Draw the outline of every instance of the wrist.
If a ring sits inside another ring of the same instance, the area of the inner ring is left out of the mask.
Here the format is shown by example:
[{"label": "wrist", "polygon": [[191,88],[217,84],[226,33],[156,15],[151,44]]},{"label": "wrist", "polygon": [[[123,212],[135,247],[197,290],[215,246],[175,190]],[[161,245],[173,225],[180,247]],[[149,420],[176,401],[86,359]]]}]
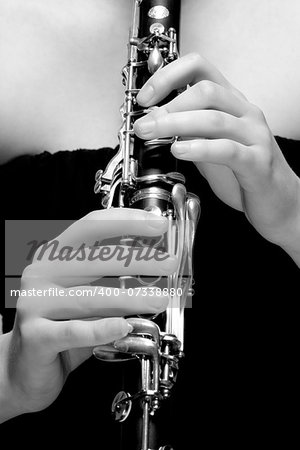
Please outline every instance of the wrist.
[{"label": "wrist", "polygon": [[298,240],[298,244],[293,245],[295,246],[289,245],[281,245],[281,247],[294,261],[299,268],[300,268],[300,248],[299,250],[300,242],[300,236],[299,234]]},{"label": "wrist", "polygon": [[15,395],[14,394],[9,378],[8,367],[9,355],[10,351],[11,333],[7,333],[0,336],[0,424],[8,420],[21,414],[26,411],[22,411]]},{"label": "wrist", "polygon": [[300,178],[298,178],[298,184],[297,197],[296,195],[297,200],[294,213],[293,218],[290,223],[289,230],[285,234],[285,236],[278,244],[294,261],[300,268]]},{"label": "wrist", "polygon": [[1,386],[0,389],[0,424],[8,420],[21,414],[21,411],[18,411],[18,409],[14,407],[12,400],[10,395],[7,395],[7,393],[6,389],[2,390]]}]

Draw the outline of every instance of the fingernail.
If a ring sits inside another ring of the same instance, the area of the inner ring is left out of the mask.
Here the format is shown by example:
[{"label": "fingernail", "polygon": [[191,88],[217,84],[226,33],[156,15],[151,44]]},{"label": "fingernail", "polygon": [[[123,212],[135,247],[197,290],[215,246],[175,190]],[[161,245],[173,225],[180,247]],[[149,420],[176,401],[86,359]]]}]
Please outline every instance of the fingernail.
[{"label": "fingernail", "polygon": [[131,333],[133,330],[134,329],[132,325],[128,322],[127,321],[128,329],[128,333]]},{"label": "fingernail", "polygon": [[109,325],[111,336],[115,336],[113,337],[118,338],[124,337],[129,333],[132,331],[132,326],[125,319],[121,318],[111,318],[105,320],[109,321]]},{"label": "fingernail", "polygon": [[175,262],[177,261],[175,257],[172,257],[168,256],[164,261],[160,262],[160,268],[163,273],[167,275],[172,273],[175,271],[176,267],[176,266]]},{"label": "fingernail", "polygon": [[154,90],[152,86],[150,85],[145,85],[141,90],[137,96],[137,99],[138,103],[141,103],[146,106],[147,102],[148,104],[154,96]]},{"label": "fingernail", "polygon": [[145,117],[144,117],[135,122],[134,127],[138,135],[141,134],[144,136],[147,135],[151,134],[154,130],[155,126],[155,120],[148,116],[147,116]]},{"label": "fingernail", "polygon": [[149,307],[151,310],[152,311],[156,312],[165,310],[167,306],[168,300],[167,296],[162,296],[158,297],[151,297],[151,299],[149,301]]},{"label": "fingernail", "polygon": [[174,153],[176,155],[182,155],[186,153],[187,153],[188,149],[186,142],[179,142],[181,141],[174,143],[172,146],[172,153]]},{"label": "fingernail", "polygon": [[115,341],[114,344],[114,348],[121,352],[127,352],[129,347],[128,348],[128,344],[127,344],[123,341]]},{"label": "fingernail", "polygon": [[156,216],[158,217],[154,218],[149,219],[147,224],[150,229],[154,229],[155,231],[159,231],[159,230],[163,231],[166,225],[167,220],[165,218]]}]

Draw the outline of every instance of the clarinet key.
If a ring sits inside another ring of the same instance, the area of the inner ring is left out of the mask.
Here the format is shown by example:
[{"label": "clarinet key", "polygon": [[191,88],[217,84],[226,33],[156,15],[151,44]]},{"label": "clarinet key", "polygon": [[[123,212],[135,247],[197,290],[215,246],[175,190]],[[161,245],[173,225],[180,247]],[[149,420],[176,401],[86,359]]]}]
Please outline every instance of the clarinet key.
[{"label": "clarinet key", "polygon": [[126,420],[129,415],[131,410],[132,404],[131,400],[128,400],[131,398],[130,394],[129,394],[124,391],[120,391],[115,397],[112,403],[111,410],[112,414],[116,422],[122,422]]}]

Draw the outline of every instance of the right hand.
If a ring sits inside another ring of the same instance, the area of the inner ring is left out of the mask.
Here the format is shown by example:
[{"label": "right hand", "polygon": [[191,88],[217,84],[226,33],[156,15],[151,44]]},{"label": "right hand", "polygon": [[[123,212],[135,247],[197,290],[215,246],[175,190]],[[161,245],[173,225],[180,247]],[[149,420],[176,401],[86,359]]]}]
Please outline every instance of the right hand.
[{"label": "right hand", "polygon": [[[4,352],[7,377],[5,386],[10,403],[7,414],[0,419],[4,420],[22,413],[37,411],[45,408],[53,402],[61,390],[68,374],[89,357],[96,346],[112,342],[126,336],[130,329],[129,323],[121,316],[162,312],[166,307],[167,297],[159,296],[131,296],[124,294],[115,297],[68,295],[71,289],[81,290],[94,288],[88,284],[102,276],[137,275],[166,275],[175,271],[177,263],[175,257],[170,257],[161,262],[156,260],[138,261],[132,260],[128,267],[124,267],[124,261],[119,261],[115,258],[108,260],[79,261],[74,259],[69,261],[49,260],[46,252],[41,260],[37,259],[23,271],[21,289],[38,289],[45,290],[51,288],[64,289],[64,296],[55,297],[48,295],[37,297],[27,295],[19,298],[15,323],[12,333],[5,335],[7,344]],[[128,234],[138,236],[155,236],[163,234],[167,229],[168,224],[166,219],[141,210],[113,208],[109,210],[95,211],[73,224],[57,238],[60,248],[68,245],[75,249],[83,242],[90,247],[95,241]]]},{"label": "right hand", "polygon": [[144,84],[137,97],[137,102],[144,108],[149,108],[159,103],[173,91],[189,84],[190,88],[186,90],[169,102],[153,110],[134,123],[134,130],[139,138],[149,140],[171,136],[179,136],[180,140],[174,141],[171,150],[176,158],[187,161],[193,161],[202,175],[204,175],[216,195],[225,203],[230,206],[244,212],[251,225],[267,240],[280,246],[289,254],[300,268],[300,179],[287,163],[270,129],[262,111],[246,99],[244,95],[228,82],[220,72],[200,55],[192,53],[176,60],[159,70]]}]

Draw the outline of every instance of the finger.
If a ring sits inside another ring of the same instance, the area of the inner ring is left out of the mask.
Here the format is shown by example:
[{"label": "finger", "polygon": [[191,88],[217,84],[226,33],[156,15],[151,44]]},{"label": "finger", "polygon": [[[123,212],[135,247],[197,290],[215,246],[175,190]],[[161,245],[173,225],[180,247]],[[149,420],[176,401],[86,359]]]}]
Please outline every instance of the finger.
[{"label": "finger", "polygon": [[176,60],[155,73],[145,84],[137,96],[137,102],[143,106],[150,106],[158,103],[174,90],[182,88],[189,84],[193,85],[202,80],[209,80],[235,92],[240,98],[245,98],[238,90],[233,87],[220,71],[200,55],[192,53]]},{"label": "finger", "polygon": [[247,145],[251,143],[252,139],[252,132],[247,127],[245,121],[229,114],[220,111],[204,110],[199,111],[193,111],[179,112],[167,114],[157,117],[150,115],[146,116],[135,123],[134,130],[139,137],[148,140],[158,138],[171,136],[194,137],[201,137],[211,139],[223,138],[232,139]]},{"label": "finger", "polygon": [[[81,320],[59,321],[52,321],[45,319],[39,319],[35,324],[31,322],[31,332],[23,326],[23,331],[27,336],[26,343],[33,339],[34,345],[43,348],[44,353],[56,354],[62,351],[74,348],[92,347],[109,343],[126,336],[132,329],[129,323],[123,318],[106,318],[104,319],[88,321]],[[39,339],[36,339],[37,335]],[[34,340],[33,333],[35,337]]]},{"label": "finger", "polygon": [[[22,282],[23,289],[28,289],[34,287],[42,289],[44,285],[51,283],[64,287],[69,287],[88,284],[104,276],[118,276],[133,275],[160,276],[169,275],[175,271],[178,264],[177,257],[169,255],[154,248],[145,254],[141,253],[135,253],[134,248],[129,247],[123,252],[122,247],[118,248],[115,246],[106,246],[100,248],[98,255],[91,258],[86,254],[82,257],[71,259],[47,261],[40,262],[27,267],[23,273]],[[100,251],[106,249],[105,253]]]},{"label": "finger", "polygon": [[159,295],[155,289],[139,288],[129,290],[125,289],[110,288],[99,286],[78,286],[60,291],[53,286],[45,290],[45,295],[42,297],[33,297],[23,305],[19,301],[18,306],[18,313],[23,310],[23,316],[37,316],[53,320],[81,319],[85,318],[96,317],[127,316],[141,314],[156,314],[165,310],[168,303],[168,297],[163,295]]},{"label": "finger", "polygon": [[241,196],[240,186],[237,178],[229,167],[224,165],[210,163],[198,161],[197,163],[195,160],[195,164],[202,176],[206,179],[215,195],[221,199],[224,203],[239,211],[243,211],[243,207],[242,203]]},{"label": "finger", "polygon": [[249,111],[250,104],[237,96],[229,90],[220,85],[210,81],[205,80],[196,84],[176,97],[170,102],[156,109],[148,115],[158,116],[169,113],[207,109],[222,111],[237,117],[241,117]]},{"label": "finger", "polygon": [[67,350],[60,353],[61,358],[64,360],[64,366],[68,368],[71,372],[72,371],[93,355],[93,348],[87,347],[84,347],[80,348],[76,348]]},{"label": "finger", "polygon": [[155,236],[163,234],[168,229],[168,222],[166,218],[143,210],[124,208],[113,208],[106,210],[93,211],[69,227],[54,240],[41,247],[36,253],[35,261],[38,255],[43,257],[54,251],[58,251],[65,246],[69,246],[74,248],[85,247],[96,244],[95,242],[114,237],[127,235],[148,236]]},{"label": "finger", "polygon": [[250,169],[253,165],[253,154],[250,147],[248,147],[238,142],[226,139],[219,139],[213,140],[199,139],[197,140],[181,141],[173,144],[171,150],[174,155],[175,156],[180,159],[194,161],[194,162],[201,161],[216,164],[221,164],[229,167],[235,172],[242,174],[248,174]]}]

